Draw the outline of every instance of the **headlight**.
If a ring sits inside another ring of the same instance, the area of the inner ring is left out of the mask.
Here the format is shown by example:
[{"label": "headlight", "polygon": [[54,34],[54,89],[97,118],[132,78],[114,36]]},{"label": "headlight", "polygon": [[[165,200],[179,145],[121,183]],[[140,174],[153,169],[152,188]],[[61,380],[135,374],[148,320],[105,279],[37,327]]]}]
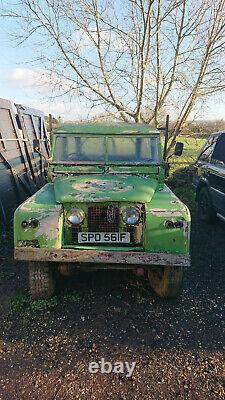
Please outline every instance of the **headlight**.
[{"label": "headlight", "polygon": [[134,207],[129,207],[127,208],[122,210],[122,218],[125,223],[129,225],[133,225],[137,224],[140,219],[140,213],[138,209]]},{"label": "headlight", "polygon": [[66,218],[67,216],[67,222],[68,222],[73,225],[76,225],[82,223],[85,217],[85,215],[84,211],[78,208],[74,208],[69,211],[68,212]]}]

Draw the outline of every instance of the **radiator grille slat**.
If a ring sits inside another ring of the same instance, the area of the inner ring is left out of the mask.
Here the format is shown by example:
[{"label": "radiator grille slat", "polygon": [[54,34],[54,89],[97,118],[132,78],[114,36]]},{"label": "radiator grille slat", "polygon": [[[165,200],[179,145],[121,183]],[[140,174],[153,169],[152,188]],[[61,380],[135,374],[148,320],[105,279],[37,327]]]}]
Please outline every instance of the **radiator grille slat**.
[{"label": "radiator grille slat", "polygon": [[114,207],[114,219],[112,222],[108,220],[108,207],[105,207],[95,206],[93,207],[89,207],[88,210],[88,230],[91,232],[118,232],[119,230],[119,211],[118,207]]}]

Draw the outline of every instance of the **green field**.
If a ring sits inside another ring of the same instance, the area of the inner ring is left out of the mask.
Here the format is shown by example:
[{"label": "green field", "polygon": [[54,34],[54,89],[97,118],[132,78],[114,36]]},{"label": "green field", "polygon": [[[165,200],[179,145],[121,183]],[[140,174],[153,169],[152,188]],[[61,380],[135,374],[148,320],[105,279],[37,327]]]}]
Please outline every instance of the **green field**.
[{"label": "green field", "polygon": [[181,157],[174,157],[176,156],[170,158],[170,166],[169,177],[167,181],[168,185],[183,202],[193,211],[196,209],[195,192],[192,182],[193,182],[193,172],[187,167],[194,164],[201,150],[207,139],[206,137],[195,137],[188,135],[183,135],[178,138],[178,141],[184,142],[184,149],[183,153]]},{"label": "green field", "polygon": [[188,135],[183,135],[178,138],[178,141],[180,141],[184,143],[184,149],[183,153],[181,157],[171,157],[170,162],[171,168],[170,172],[172,173],[176,170],[183,167],[187,166],[187,165],[195,163],[196,159],[207,139],[201,137],[201,138]]}]

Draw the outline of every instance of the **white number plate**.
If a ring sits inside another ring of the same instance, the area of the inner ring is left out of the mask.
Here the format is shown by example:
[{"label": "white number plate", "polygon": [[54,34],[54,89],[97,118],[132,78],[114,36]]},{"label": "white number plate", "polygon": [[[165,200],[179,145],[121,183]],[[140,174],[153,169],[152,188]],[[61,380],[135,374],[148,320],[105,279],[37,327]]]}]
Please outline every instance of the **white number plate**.
[{"label": "white number plate", "polygon": [[78,243],[130,243],[130,233],[128,232],[105,233],[101,232],[102,233],[92,232],[79,232],[78,235]]}]

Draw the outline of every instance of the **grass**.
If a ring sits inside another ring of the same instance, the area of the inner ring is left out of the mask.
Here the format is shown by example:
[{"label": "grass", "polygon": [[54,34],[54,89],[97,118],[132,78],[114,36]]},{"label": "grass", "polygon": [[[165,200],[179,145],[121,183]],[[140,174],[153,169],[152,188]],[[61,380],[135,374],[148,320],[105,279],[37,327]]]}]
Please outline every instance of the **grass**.
[{"label": "grass", "polygon": [[184,149],[183,153],[181,157],[171,157],[170,162],[170,175],[167,182],[169,187],[173,190],[176,195],[192,210],[196,209],[195,195],[195,191],[192,183],[193,181],[193,171],[191,167],[196,161],[197,157],[206,141],[206,138],[190,136],[191,135],[181,135],[178,140],[184,143]]},{"label": "grass", "polygon": [[174,192],[177,196],[180,199],[188,206],[190,210],[195,210],[196,206],[195,196],[195,192],[194,188],[190,187],[186,187],[182,188],[174,188],[173,190]]},{"label": "grass", "polygon": [[81,299],[81,295],[78,293],[74,291],[72,293],[68,293],[63,296],[63,301],[66,303],[80,303]]},{"label": "grass", "polygon": [[[33,314],[40,313],[53,309],[58,306],[58,298],[55,296],[49,299],[45,300],[46,299],[40,300],[33,300],[30,295],[26,293],[22,293],[14,296],[10,299],[10,307],[11,313],[20,313],[24,314],[28,316]],[[66,293],[63,297],[60,302],[65,304],[72,303],[81,303],[81,296],[79,292],[74,291],[71,293]]]},{"label": "grass", "polygon": [[29,314],[30,313],[42,312],[54,307],[58,304],[56,296],[48,300],[32,300],[32,298],[27,294],[19,294],[14,296],[10,299],[10,309],[12,313],[16,312],[25,311]]},{"label": "grass", "polygon": [[190,136],[191,135],[183,135],[178,138],[178,142],[179,141],[183,142],[184,146],[184,148],[182,156],[178,157],[175,156],[170,158],[171,169],[171,173],[175,171],[177,169],[194,163],[196,160],[200,151],[205,143],[206,142],[206,138]]},{"label": "grass", "polygon": [[188,206],[190,210],[196,210],[195,191],[193,184],[193,170],[188,166],[184,166],[186,167],[180,168],[175,170],[171,176],[167,179],[167,184],[170,188],[177,196],[182,201]]},{"label": "grass", "polygon": [[15,312],[21,310],[27,306],[28,302],[28,297],[26,295],[22,294],[20,294],[13,296],[10,300],[10,308],[12,312]]}]

